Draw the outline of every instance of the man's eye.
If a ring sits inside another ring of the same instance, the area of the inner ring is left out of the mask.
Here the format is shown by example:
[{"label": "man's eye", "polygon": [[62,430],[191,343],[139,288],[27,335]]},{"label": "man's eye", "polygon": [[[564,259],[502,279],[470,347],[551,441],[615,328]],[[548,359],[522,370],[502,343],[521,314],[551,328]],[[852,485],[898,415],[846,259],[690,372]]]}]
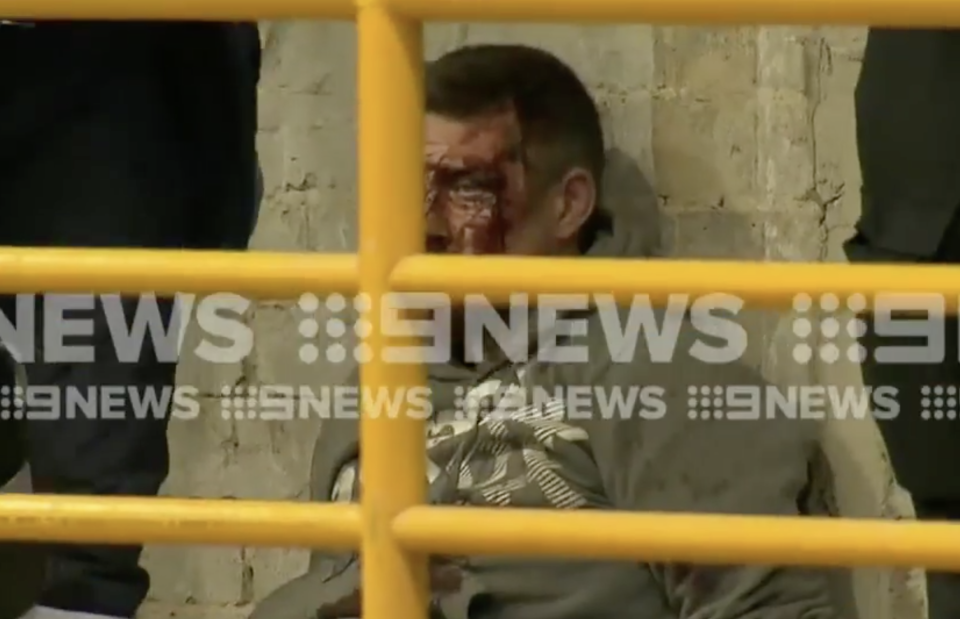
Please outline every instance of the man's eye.
[{"label": "man's eye", "polygon": [[499,175],[485,174],[476,174],[462,177],[456,181],[455,187],[462,190],[466,190],[496,192],[500,191],[503,185],[503,180]]},{"label": "man's eye", "polygon": [[468,178],[460,178],[453,181],[450,185],[451,189],[459,191],[474,190],[481,190],[483,187],[481,182],[476,179]]}]

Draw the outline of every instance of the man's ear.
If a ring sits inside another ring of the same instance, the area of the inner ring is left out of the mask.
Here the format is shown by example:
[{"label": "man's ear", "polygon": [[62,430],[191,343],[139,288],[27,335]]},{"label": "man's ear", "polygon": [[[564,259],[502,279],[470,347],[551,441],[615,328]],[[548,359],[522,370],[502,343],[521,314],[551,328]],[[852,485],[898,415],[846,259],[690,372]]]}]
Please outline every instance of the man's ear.
[{"label": "man's ear", "polygon": [[597,207],[597,186],[592,174],[584,168],[573,168],[565,174],[558,188],[559,192],[557,203],[556,230],[557,240],[561,242],[567,242],[575,239],[580,230]]}]

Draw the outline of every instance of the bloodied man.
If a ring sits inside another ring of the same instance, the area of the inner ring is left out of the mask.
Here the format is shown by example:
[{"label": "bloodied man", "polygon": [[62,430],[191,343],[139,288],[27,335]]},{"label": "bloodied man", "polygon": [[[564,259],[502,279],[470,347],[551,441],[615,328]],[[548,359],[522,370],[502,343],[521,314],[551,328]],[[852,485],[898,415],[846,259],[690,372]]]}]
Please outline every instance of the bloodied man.
[{"label": "bloodied man", "polygon": [[[689,388],[699,385],[764,385],[754,371],[738,362],[711,365],[688,354],[695,335],[692,328],[683,328],[672,362],[656,361],[642,345],[630,358],[615,360],[596,313],[585,310],[586,333],[563,336],[587,349],[587,362],[551,363],[536,353],[548,346],[540,330],[531,330],[527,356],[519,360],[497,349],[474,361],[454,354],[451,362],[428,365],[432,414],[427,424],[426,450],[430,501],[435,503],[493,508],[581,509],[786,515],[823,513],[807,499],[817,481],[810,472],[819,455],[818,428],[808,422],[783,420],[736,422],[689,416]],[[431,251],[457,254],[562,256],[573,259],[645,257],[638,218],[608,208],[600,192],[606,154],[597,107],[580,80],[562,61],[544,51],[519,45],[481,45],[454,50],[428,65],[425,173],[428,244]],[[648,619],[834,619],[844,614],[832,580],[823,570],[775,566],[703,566],[664,562],[555,560],[517,557],[435,558],[431,576],[430,615],[450,619],[552,619],[641,617]],[[316,551],[306,574],[283,586],[258,605],[253,619],[298,619],[360,617],[359,557]],[[332,418],[323,421],[312,464],[312,498],[318,501],[357,501],[362,491],[357,420]],[[583,384],[602,390],[656,385],[662,396],[662,415],[570,416],[563,397],[531,407],[502,405],[518,389],[537,387],[550,394]]]}]

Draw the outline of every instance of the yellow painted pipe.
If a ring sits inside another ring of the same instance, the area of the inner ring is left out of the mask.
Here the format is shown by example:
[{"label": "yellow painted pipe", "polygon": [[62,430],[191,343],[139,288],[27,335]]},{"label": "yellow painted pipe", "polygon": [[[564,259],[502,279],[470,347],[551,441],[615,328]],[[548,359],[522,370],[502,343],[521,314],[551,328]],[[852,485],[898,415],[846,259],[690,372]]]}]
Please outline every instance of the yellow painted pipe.
[{"label": "yellow painted pipe", "polygon": [[467,555],[527,556],[717,564],[799,565],[848,567],[869,566],[925,567],[949,571],[960,571],[960,524],[801,517],[761,517],[613,512],[590,510],[572,511],[414,507],[399,515],[393,522],[393,533],[408,547],[422,552]]},{"label": "yellow painted pipe", "polygon": [[607,293],[624,302],[630,302],[636,294],[645,294],[658,303],[664,303],[671,295],[688,294],[696,296],[722,292],[736,295],[752,306],[779,309],[790,308],[793,298],[802,291],[816,299],[827,293],[837,294],[841,303],[853,295],[864,295],[869,304],[879,294],[896,293],[897,297],[946,296],[946,306],[955,310],[960,293],[960,266],[854,265],[839,263],[776,263],[670,260],[556,259],[524,257],[468,256],[435,256],[421,255],[404,259],[394,271],[391,280],[394,289],[404,291],[446,291],[459,300],[470,294],[483,294],[492,302],[506,301],[514,294],[582,294]]},{"label": "yellow painted pipe", "polygon": [[283,19],[314,19],[353,20],[357,14],[354,0],[271,0],[267,2],[255,0],[147,0],[134,2],[120,0],[0,0],[0,14],[6,19],[66,19],[83,20],[98,19],[252,21]]},{"label": "yellow painted pipe", "polygon": [[141,544],[237,545],[342,549],[359,548],[360,515],[357,505],[227,500],[29,495],[0,494],[0,540],[111,544]]},{"label": "yellow painted pipe", "polygon": [[413,18],[428,21],[587,22],[620,22],[717,25],[721,24],[874,25],[909,27],[943,27],[960,26],[960,5],[951,0],[557,0],[381,0],[376,3],[358,0],[208,0],[155,0],[136,2],[123,0],[0,0],[0,14],[7,19],[81,19],[248,20],[307,19],[354,19],[357,5],[377,4]]},{"label": "yellow painted pipe", "polygon": [[[418,364],[386,363],[381,352],[385,346],[412,346],[411,338],[396,337],[397,330],[383,327],[390,317],[380,310],[382,298],[390,292],[389,276],[400,259],[423,251],[424,239],[422,154],[423,150],[423,49],[421,24],[398,17],[373,2],[362,7],[357,18],[358,40],[359,210],[360,289],[371,301],[371,307],[360,316],[372,327],[365,343],[370,346],[371,358],[359,368],[363,387],[373,393],[384,391],[392,393],[426,383],[424,369]],[[363,619],[426,619],[429,603],[425,557],[406,551],[389,533],[393,516],[425,500],[424,421],[405,414],[395,419],[382,415],[366,414],[361,417],[362,523]]]},{"label": "yellow painted pipe", "polygon": [[[893,522],[877,520],[731,516],[583,511],[454,508],[416,506],[401,510],[384,531],[409,550],[426,553],[599,558],[618,560],[679,561],[683,562],[841,566],[917,566],[960,571],[960,525],[947,523]],[[190,499],[25,495],[0,496],[0,539],[17,541],[270,546],[352,549],[359,545],[360,515],[357,505]]]},{"label": "yellow painted pipe", "polygon": [[281,299],[294,298],[305,292],[355,292],[357,284],[357,256],[349,254],[285,253],[281,252],[235,252],[111,249],[61,249],[0,247],[0,293],[134,293],[149,292],[159,294],[229,292],[262,298]]},{"label": "yellow painted pipe", "polygon": [[[960,296],[960,267],[932,265],[860,265],[809,263],[767,263],[671,260],[591,260],[509,257],[415,256],[402,259],[390,275],[391,286],[400,291],[449,292],[456,300],[470,294],[483,294],[493,301],[505,301],[512,294],[569,294],[610,293],[627,302],[636,294],[646,294],[659,303],[676,294],[704,295],[719,292],[735,294],[757,307],[786,308],[800,291],[816,297],[830,292],[842,299],[863,294],[868,300],[878,294],[895,293],[899,296],[945,295],[948,307],[955,307]],[[357,290],[358,256],[351,254],[325,254],[254,252],[207,252],[111,249],[52,249],[0,247],[0,293],[29,292],[93,293],[186,292],[200,293],[227,291],[263,298],[293,298],[306,291],[351,293]]]},{"label": "yellow painted pipe", "polygon": [[950,0],[816,0],[520,0],[390,0],[390,4],[409,14],[428,21],[580,22],[607,23],[627,22],[678,25],[851,25],[862,25],[947,27],[960,25],[960,6]]}]

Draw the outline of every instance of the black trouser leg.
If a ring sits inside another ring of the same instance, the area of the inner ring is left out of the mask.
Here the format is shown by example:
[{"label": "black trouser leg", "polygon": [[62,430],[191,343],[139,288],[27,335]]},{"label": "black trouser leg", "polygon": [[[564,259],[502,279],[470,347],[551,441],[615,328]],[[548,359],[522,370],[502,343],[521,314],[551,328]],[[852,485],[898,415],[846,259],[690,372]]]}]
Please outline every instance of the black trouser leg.
[{"label": "black trouser leg", "polygon": [[[865,386],[873,388],[896,388],[900,411],[894,419],[879,419],[878,423],[900,484],[909,491],[916,501],[960,500],[960,478],[956,475],[960,462],[960,420],[947,414],[951,410],[960,412],[960,367],[956,361],[958,332],[956,318],[946,320],[943,337],[945,360],[937,363],[881,363],[872,355],[881,346],[924,346],[923,338],[894,338],[879,336],[872,329],[873,319],[868,316],[869,332],[860,339],[871,355],[862,363],[862,373]],[[934,417],[938,395],[942,416]]]},{"label": "black trouser leg", "polygon": [[[97,96],[72,109],[70,118],[57,120],[57,131],[49,130],[26,152],[11,153],[0,150],[0,244],[28,246],[181,247],[187,234],[189,178],[183,168],[186,155],[175,127],[170,126],[162,88],[146,70],[143,75],[118,77],[115,83],[102,83]],[[123,419],[29,419],[22,430],[36,492],[111,495],[155,495],[168,471],[166,420],[138,419],[129,409]],[[131,618],[148,590],[148,574],[138,566],[140,548],[63,545],[53,548],[47,571],[47,584],[38,603],[62,609]],[[114,342],[102,312],[91,312],[95,324],[92,336],[77,337],[69,344],[91,344],[96,354],[93,362],[53,362],[43,357],[42,337],[37,342],[38,361],[28,366],[29,384],[50,386],[61,391],[76,387],[85,394],[94,385],[158,388],[173,385],[175,365],[147,348],[138,359],[122,362],[114,353]],[[169,301],[163,311],[170,313]]]},{"label": "black trouser leg", "polygon": [[[929,619],[955,619],[960,618],[960,573],[938,572],[927,572],[927,584],[929,603]],[[916,501],[916,508],[919,519],[926,520],[946,520],[955,522],[960,521],[960,501]]]},{"label": "black trouser leg", "polygon": [[[935,389],[940,388],[942,410],[960,409],[960,371],[957,317],[947,317],[942,335],[944,354],[942,360],[930,359],[930,363],[878,362],[874,352],[881,346],[925,346],[923,338],[884,337],[875,333],[871,316],[865,316],[870,327],[860,342],[868,349],[868,355],[862,366],[864,384],[869,387],[892,387],[897,390],[900,412],[896,419],[878,420],[899,483],[911,493],[919,519],[960,520],[960,425],[960,419],[945,414],[938,419],[932,413],[937,409]],[[872,246],[868,239],[859,236],[848,243],[847,254],[852,262],[915,262],[920,264],[934,262],[960,263],[960,226],[955,222],[946,236],[945,247],[931,258],[903,256]],[[927,572],[930,619],[960,619],[960,573]]]},{"label": "black trouser leg", "polygon": [[[40,493],[114,495],[156,495],[168,471],[168,457],[166,437],[167,410],[140,411],[148,415],[136,415],[134,405],[127,404],[123,418],[90,419],[78,411],[73,419],[42,420],[39,416],[26,420],[25,433],[34,491]],[[40,605],[119,617],[130,617],[146,595],[150,581],[145,571],[137,567],[141,549],[137,547],[61,545],[55,548],[48,566],[48,583],[39,601]],[[142,393],[160,394],[173,388],[176,364],[161,360],[168,351],[158,353],[147,346],[138,362],[122,362],[115,357],[114,345],[103,312],[95,313],[94,334],[90,339],[96,355],[96,363],[38,363],[27,366],[31,388],[52,386],[66,398],[66,390],[79,388],[81,394],[102,394],[96,387],[124,387]],[[164,301],[162,310],[169,324],[172,301]],[[133,314],[138,300],[127,300],[128,311]],[[101,415],[108,405],[100,401],[98,411]],[[61,406],[62,413],[70,413],[69,407]]]},{"label": "black trouser leg", "polygon": [[[173,387],[176,366],[171,360],[175,352],[167,347],[157,351],[148,339],[137,361],[119,360],[102,305],[88,315],[93,321],[93,336],[70,338],[68,345],[93,347],[95,363],[62,363],[42,361],[27,364],[30,389],[36,394],[42,389],[45,397],[36,408],[26,407],[27,419],[0,421],[5,436],[0,442],[16,450],[30,462],[33,490],[38,493],[113,495],[155,495],[169,470],[166,437],[167,409],[137,410],[132,403],[138,394],[162,394]],[[119,617],[131,617],[147,593],[150,581],[145,571],[138,567],[140,547],[21,544],[10,544],[0,547],[0,577],[7,570],[15,570],[5,582],[0,581],[0,598],[10,599],[0,603],[0,619],[11,619],[19,615],[3,611],[4,606],[24,610],[22,592],[36,593],[37,562],[46,557],[46,581],[35,602],[48,607]],[[120,386],[127,392],[123,406],[112,400],[95,402],[92,409],[67,405],[71,397],[95,398]],[[166,325],[171,323],[173,301],[158,302]],[[133,317],[139,299],[124,300],[127,317]],[[37,322],[43,332],[43,300],[38,300]],[[50,393],[56,393],[58,405],[50,406]],[[14,470],[12,457],[9,470]]]},{"label": "black trouser leg", "polygon": [[[896,387],[901,408],[898,418],[878,422],[899,482],[912,494],[919,519],[942,519],[960,521],[960,482],[956,474],[960,460],[960,420],[924,418],[924,411],[933,411],[925,387],[954,388],[960,401],[960,370],[955,362],[932,364],[884,364],[871,360],[864,363],[862,369],[865,386]],[[929,619],[960,619],[960,573],[927,572],[927,585],[929,605]],[[945,346],[947,359],[956,359],[958,334],[955,320],[949,320],[946,339],[954,344]],[[893,344],[875,335],[867,335],[861,340],[870,349],[882,343]],[[950,398],[944,397],[945,405]]]},{"label": "black trouser leg", "polygon": [[[37,544],[10,542],[0,542],[0,619],[17,619],[35,603],[41,593],[45,573],[46,549]],[[0,420],[0,487],[8,484],[21,469],[25,461],[24,444],[22,437],[23,424],[14,419]],[[0,386],[14,387],[16,382],[13,370],[0,362]],[[18,493],[25,490],[17,488]],[[6,488],[8,492],[13,490]]]}]

